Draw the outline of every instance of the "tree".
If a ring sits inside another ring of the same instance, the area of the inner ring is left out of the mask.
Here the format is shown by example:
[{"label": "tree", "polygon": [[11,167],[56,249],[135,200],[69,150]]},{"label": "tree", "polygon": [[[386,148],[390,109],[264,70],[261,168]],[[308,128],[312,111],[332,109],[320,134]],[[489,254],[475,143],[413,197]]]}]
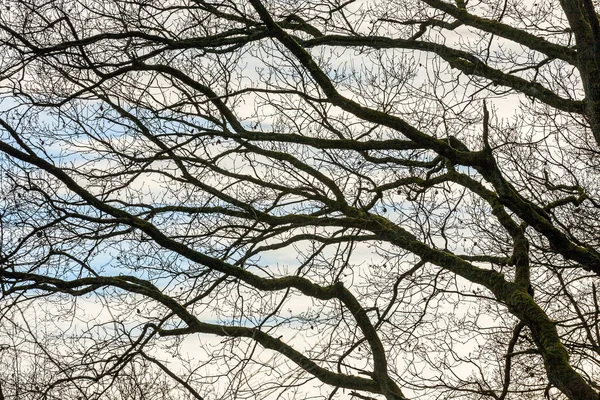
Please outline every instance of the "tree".
[{"label": "tree", "polygon": [[600,310],[597,285],[600,268],[600,25],[593,0],[514,2],[494,0],[281,1],[7,0],[0,18],[1,63],[0,154],[0,280],[2,287],[2,397],[7,399],[100,398],[146,399],[259,398],[450,399],[599,399],[600,382]]}]

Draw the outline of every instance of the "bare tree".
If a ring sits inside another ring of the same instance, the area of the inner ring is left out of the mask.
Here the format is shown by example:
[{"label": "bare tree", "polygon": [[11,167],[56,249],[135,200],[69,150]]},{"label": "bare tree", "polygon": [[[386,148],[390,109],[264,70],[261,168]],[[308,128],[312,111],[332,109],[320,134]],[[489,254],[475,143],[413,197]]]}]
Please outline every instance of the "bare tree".
[{"label": "bare tree", "polygon": [[1,399],[233,399],[256,398],[453,399],[598,399],[600,387],[600,228],[600,25],[593,0],[500,1],[390,0],[380,1],[4,0],[0,17],[0,165]]}]

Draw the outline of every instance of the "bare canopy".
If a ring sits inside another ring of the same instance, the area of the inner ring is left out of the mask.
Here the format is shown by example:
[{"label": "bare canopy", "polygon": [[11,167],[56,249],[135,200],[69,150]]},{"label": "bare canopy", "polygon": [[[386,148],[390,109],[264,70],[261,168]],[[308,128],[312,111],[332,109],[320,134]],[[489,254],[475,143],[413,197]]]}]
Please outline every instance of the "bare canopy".
[{"label": "bare canopy", "polygon": [[5,0],[0,16],[0,399],[388,399],[550,399],[599,400],[600,383],[600,87],[600,25],[593,0],[468,0],[299,1],[221,0]]}]

